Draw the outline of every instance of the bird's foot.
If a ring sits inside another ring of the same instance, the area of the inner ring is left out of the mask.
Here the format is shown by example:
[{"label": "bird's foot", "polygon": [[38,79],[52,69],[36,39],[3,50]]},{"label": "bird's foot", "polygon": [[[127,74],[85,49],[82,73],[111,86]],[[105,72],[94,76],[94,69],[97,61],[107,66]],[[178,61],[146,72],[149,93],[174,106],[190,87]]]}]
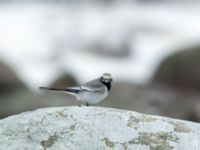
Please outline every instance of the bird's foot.
[{"label": "bird's foot", "polygon": [[85,102],[86,107],[87,106],[90,106],[89,103]]},{"label": "bird's foot", "polygon": [[85,102],[84,105],[78,105],[79,107],[86,106],[90,106],[89,103]]}]

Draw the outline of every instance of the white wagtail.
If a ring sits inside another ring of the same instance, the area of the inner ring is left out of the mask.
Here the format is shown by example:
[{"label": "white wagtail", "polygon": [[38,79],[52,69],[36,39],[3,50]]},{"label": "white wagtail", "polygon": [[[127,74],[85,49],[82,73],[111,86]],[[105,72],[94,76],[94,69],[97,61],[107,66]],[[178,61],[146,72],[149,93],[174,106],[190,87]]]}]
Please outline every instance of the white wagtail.
[{"label": "white wagtail", "polygon": [[86,104],[88,106],[91,104],[95,104],[101,101],[108,96],[108,94],[111,88],[112,79],[111,74],[107,73],[105,73],[100,77],[98,78],[83,84],[77,87],[56,88],[50,87],[39,87],[40,89],[47,90],[59,91],[62,92],[75,96],[77,100],[82,102]]}]

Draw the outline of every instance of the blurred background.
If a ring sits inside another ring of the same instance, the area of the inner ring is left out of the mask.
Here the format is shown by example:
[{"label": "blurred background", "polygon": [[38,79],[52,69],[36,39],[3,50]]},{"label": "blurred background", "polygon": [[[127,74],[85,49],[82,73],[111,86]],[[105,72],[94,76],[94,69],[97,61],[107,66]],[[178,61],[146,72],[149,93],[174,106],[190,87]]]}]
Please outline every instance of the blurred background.
[{"label": "blurred background", "polygon": [[81,104],[72,97],[61,93],[39,91],[38,86],[50,86],[61,87],[77,85],[98,77],[105,72],[112,73],[114,80],[113,87],[109,96],[106,100],[96,105],[98,106],[111,107],[136,111],[144,113],[153,114],[200,122],[200,7],[200,0],[194,0],[93,0],[0,0],[0,118],[25,111],[45,107],[67,106]]}]

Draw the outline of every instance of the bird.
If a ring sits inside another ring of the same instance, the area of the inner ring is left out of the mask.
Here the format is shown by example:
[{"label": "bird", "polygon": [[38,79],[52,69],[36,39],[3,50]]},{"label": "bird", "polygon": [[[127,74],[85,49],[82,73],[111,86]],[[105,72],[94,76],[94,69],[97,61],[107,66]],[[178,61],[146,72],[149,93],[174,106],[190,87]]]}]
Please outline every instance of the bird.
[{"label": "bird", "polygon": [[74,87],[57,88],[51,87],[39,87],[39,89],[46,90],[57,91],[66,93],[75,97],[76,99],[76,100],[80,101],[86,105],[87,106],[89,106],[93,104],[96,104],[104,100],[108,95],[111,89],[113,79],[110,73],[104,73],[103,75],[96,79],[90,81],[78,86]]}]

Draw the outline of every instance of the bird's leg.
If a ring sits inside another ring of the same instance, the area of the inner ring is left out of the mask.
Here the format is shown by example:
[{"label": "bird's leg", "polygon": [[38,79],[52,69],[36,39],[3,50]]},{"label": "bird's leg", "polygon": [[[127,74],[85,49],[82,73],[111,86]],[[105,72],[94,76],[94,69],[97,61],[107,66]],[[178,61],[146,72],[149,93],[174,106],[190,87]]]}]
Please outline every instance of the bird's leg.
[{"label": "bird's leg", "polygon": [[85,105],[86,106],[90,106],[89,103],[85,102],[84,101],[84,105],[79,105],[77,106],[81,107]]},{"label": "bird's leg", "polygon": [[89,103],[85,102],[86,107],[87,106],[90,106]]}]

